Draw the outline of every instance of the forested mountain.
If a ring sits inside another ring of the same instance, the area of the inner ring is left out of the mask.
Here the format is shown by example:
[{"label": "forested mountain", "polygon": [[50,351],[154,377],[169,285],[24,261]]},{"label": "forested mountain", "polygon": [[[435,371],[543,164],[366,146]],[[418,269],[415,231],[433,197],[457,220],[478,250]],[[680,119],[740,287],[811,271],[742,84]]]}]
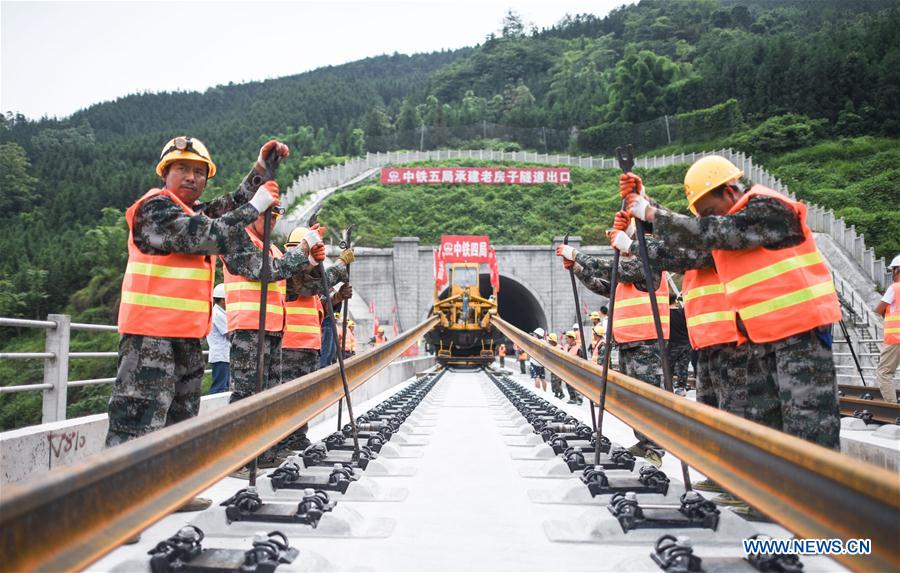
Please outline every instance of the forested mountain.
[{"label": "forested mountain", "polygon": [[[784,0],[645,0],[603,16],[568,16],[551,28],[532,31],[513,12],[479,46],[430,54],[380,56],[278,79],[185,92],[131,95],[79,111],[68,118],[31,120],[9,111],[0,123],[0,315],[35,317],[66,309],[85,319],[112,321],[125,254],[121,212],[157,180],[152,169],[162,143],[175,134],[189,133],[206,141],[221,171],[207,189],[211,197],[233,187],[250,166],[259,144],[272,135],[287,141],[295,152],[279,174],[284,186],[302,172],[363,152],[424,146],[497,147],[603,153],[613,141],[633,140],[641,151],[667,143],[704,145],[723,142],[765,158],[831,138],[866,135],[895,139],[900,131],[900,9],[897,0]],[[866,235],[885,255],[890,243],[879,242],[879,225],[873,222]],[[486,137],[489,126],[502,126],[502,142]],[[676,131],[660,131],[655,120],[665,115]],[[895,169],[879,185],[899,189]],[[866,213],[852,213],[862,226]],[[461,126],[483,126],[466,132]]]}]

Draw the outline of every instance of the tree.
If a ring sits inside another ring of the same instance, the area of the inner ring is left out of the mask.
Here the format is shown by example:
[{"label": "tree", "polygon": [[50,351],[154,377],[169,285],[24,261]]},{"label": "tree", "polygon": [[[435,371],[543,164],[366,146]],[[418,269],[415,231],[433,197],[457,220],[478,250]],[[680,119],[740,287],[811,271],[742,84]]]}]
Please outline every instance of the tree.
[{"label": "tree", "polygon": [[525,36],[524,32],[525,26],[521,17],[519,14],[510,9],[507,12],[502,23],[501,34],[504,38],[520,38]]},{"label": "tree", "polygon": [[417,131],[421,125],[421,119],[415,105],[411,102],[409,98],[404,98],[402,103],[396,125],[398,140],[398,145],[402,148],[410,149],[418,146]]},{"label": "tree", "polygon": [[0,146],[0,219],[7,218],[29,209],[36,200],[35,190],[38,180],[30,175],[29,171],[31,167],[24,149],[16,143],[5,143]]}]

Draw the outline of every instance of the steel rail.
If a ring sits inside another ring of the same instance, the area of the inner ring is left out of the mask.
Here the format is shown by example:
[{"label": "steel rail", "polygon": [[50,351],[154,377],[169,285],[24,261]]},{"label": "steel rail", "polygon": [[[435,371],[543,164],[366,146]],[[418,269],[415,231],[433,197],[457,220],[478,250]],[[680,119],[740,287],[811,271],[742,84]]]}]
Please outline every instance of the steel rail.
[{"label": "steel rail", "polygon": [[[900,481],[897,474],[702,404],[676,396],[618,372],[610,372],[606,401],[607,409],[620,420],[648,435],[668,451],[715,481],[795,534],[805,538],[869,538],[873,544],[871,555],[832,555],[849,568],[858,571],[900,571],[900,546],[897,542],[896,527],[900,520]],[[602,371],[598,366],[565,354],[542,343],[501,319],[493,317],[495,326],[532,357],[592,399],[599,400]]]},{"label": "steel rail", "polygon": [[896,424],[898,419],[900,419],[900,404],[894,403],[890,403],[880,399],[880,392],[876,389],[879,399],[863,399],[860,397],[850,397],[846,396],[840,397],[840,410],[842,415],[853,417],[857,411],[868,410],[872,415],[872,420],[886,424]]},{"label": "steel rail", "polygon": [[[876,386],[863,386],[851,384],[839,384],[838,387],[839,391],[843,392],[847,397],[860,397],[867,393],[873,396],[881,396],[880,389]],[[900,398],[900,389],[895,390],[898,398]]]},{"label": "steel rail", "polygon": [[[57,469],[28,484],[6,484],[0,492],[0,550],[3,571],[70,571],[84,568],[177,508],[337,402],[344,394],[338,366],[331,366],[240,401],[202,417],[193,418],[96,454],[76,465]],[[346,361],[350,389],[355,389],[380,371],[437,323],[433,316],[385,344]]]}]

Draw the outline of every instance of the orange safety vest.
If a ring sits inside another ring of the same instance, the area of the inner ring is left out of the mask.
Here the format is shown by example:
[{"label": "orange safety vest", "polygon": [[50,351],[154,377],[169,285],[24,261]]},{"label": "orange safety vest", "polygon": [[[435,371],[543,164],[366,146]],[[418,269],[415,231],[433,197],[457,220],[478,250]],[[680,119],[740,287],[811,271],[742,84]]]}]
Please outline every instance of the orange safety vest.
[{"label": "orange safety vest", "polygon": [[383,344],[387,341],[386,336],[382,334],[376,334],[375,337],[374,341],[374,345],[378,345]]},{"label": "orange safety vest", "polygon": [[128,244],[128,261],[122,285],[118,319],[118,333],[160,337],[183,338],[203,338],[210,332],[215,258],[210,256],[176,253],[165,255],[151,255],[140,252],[133,240],[134,215],[145,200],[163,194],[176,204],[190,217],[196,213],[168,189],[151,189],[130,207],[125,214],[129,229]]},{"label": "orange safety vest", "polygon": [[319,295],[309,296],[299,297],[295,300],[285,302],[286,320],[285,332],[282,343],[282,349],[298,349],[321,350],[321,324],[324,317],[324,311]]},{"label": "orange safety vest", "polygon": [[900,344],[900,283],[893,283],[890,288],[892,288],[894,293],[894,302],[888,308],[884,318],[884,344]]},{"label": "orange safety vest", "polygon": [[[649,293],[638,290],[633,284],[620,282],[617,286],[615,294],[615,315],[613,319],[613,336],[617,343],[631,342],[656,339],[656,332],[652,312]],[[665,273],[661,273],[660,288],[656,291],[656,296],[664,338],[668,340],[670,331],[668,286]]]},{"label": "orange safety vest", "polygon": [[716,345],[743,341],[736,324],[736,314],[730,306],[725,295],[725,289],[714,267],[697,270],[689,270],[684,273],[683,288],[684,309],[690,342],[694,350]]},{"label": "orange safety vest", "polygon": [[[357,349],[357,343],[355,335],[353,331],[348,326],[347,332],[347,336],[346,351],[355,353]],[[340,339],[340,333],[339,336]]]},{"label": "orange safety vest", "polygon": [[[261,283],[230,273],[226,265],[224,271],[228,331],[243,330],[258,330],[260,318],[259,314]],[[285,311],[286,279],[267,284],[267,293],[265,331],[270,332],[283,332],[285,321]],[[248,229],[247,233],[254,245],[262,251],[262,240]],[[271,256],[276,259],[284,257],[282,253],[273,243],[270,247]]]},{"label": "orange safety vest", "polygon": [[776,250],[759,247],[742,250],[713,250],[712,254],[730,306],[737,312],[751,340],[760,343],[776,341],[839,321],[841,313],[831,274],[817,247],[811,231],[805,222],[807,210],[805,205],[760,185],[755,185],[730,209],[729,214],[736,213],[745,207],[750,198],[757,196],[767,196],[783,202],[795,212],[801,223],[804,236],[803,242],[797,246]]}]

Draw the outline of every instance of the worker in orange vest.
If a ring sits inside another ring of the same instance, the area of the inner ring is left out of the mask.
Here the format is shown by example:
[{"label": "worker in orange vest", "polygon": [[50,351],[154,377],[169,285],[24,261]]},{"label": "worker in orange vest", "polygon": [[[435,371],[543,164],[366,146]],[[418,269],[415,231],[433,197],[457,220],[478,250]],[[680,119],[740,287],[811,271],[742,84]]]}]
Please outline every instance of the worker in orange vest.
[{"label": "worker in orange vest", "polygon": [[387,340],[387,339],[384,333],[384,326],[378,326],[375,336],[372,340],[374,346],[378,346],[384,344]]},{"label": "worker in orange vest", "polygon": [[[566,352],[571,355],[578,358],[585,358],[579,340],[579,333],[575,330],[566,331],[567,345]],[[568,403],[579,405],[583,404],[583,400],[582,396],[572,385],[567,382],[566,387],[569,397]]]},{"label": "worker in orange vest", "polygon": [[520,374],[526,374],[526,363],[528,356],[524,349],[520,348],[519,349],[516,345],[515,350],[517,350],[517,361],[519,362],[520,370]]},{"label": "worker in orange vest", "polygon": [[[355,329],[356,323],[352,319],[348,319],[347,324],[347,341],[344,347],[346,352],[344,357],[350,357],[356,354],[357,350],[357,342],[355,334]],[[340,337],[340,330],[339,332],[339,339]]]},{"label": "worker in orange vest", "polygon": [[743,172],[722,156],[707,156],[692,164],[685,176],[685,191],[690,209],[700,217],[688,217],[651,204],[645,193],[633,193],[634,186],[643,187],[638,175],[624,174],[619,187],[626,199],[626,212],[653,224],[654,234],[673,247],[709,249],[729,306],[735,312],[738,331],[749,339],[748,383],[751,390],[768,387],[767,397],[760,402],[750,401],[749,409],[766,409],[752,415],[783,431],[833,449],[839,448],[839,409],[830,326],[842,317],[832,278],[806,222],[806,205],[758,184],[746,191],[740,182]]},{"label": "worker in orange vest", "polygon": [[236,192],[205,204],[196,202],[217,170],[204,143],[183,135],[170,140],[163,149],[155,171],[164,181],[164,188],[150,190],[127,210],[129,260],[124,277],[119,312],[120,366],[110,403],[110,425],[106,445],[111,446],[197,414],[203,365],[200,341],[210,330],[214,256],[245,248],[244,228],[279,199],[276,182],[261,183],[265,167],[261,158],[275,148],[282,157],[289,154],[287,147],[273,140],[262,147],[257,164]]},{"label": "worker in orange vest", "polygon": [[[149,190],[125,212],[128,226],[128,262],[123,279],[118,321],[120,335],[118,371],[109,404],[109,426],[105,446],[110,447],[196,415],[199,409],[204,363],[200,341],[210,332],[215,256],[244,248],[247,239],[243,229],[278,200],[278,185],[273,181],[262,184],[265,167],[263,159],[273,150],[285,158],[289,148],[273,139],[262,146],[256,164],[235,192],[206,203],[198,203],[208,180],[216,174],[216,167],[207,148],[199,139],[180,135],[167,142],[160,153],[155,172],[162,178],[162,187]],[[210,502],[197,498],[183,509],[201,509]]]},{"label": "worker in orange vest", "polygon": [[498,357],[501,368],[505,367],[506,347],[504,343],[501,343],[498,348]]},{"label": "worker in orange vest", "polygon": [[884,317],[884,339],[876,373],[877,380],[883,399],[892,403],[897,402],[896,391],[893,377],[900,362],[900,255],[896,255],[891,263],[892,277],[893,283],[889,285],[884,295],[877,305],[875,312]]},{"label": "worker in orange vest", "polygon": [[[633,282],[619,281],[616,290],[616,304],[612,327],[614,340],[619,348],[619,367],[623,373],[658,387],[662,387],[662,377],[657,338],[650,305],[650,296],[642,275]],[[580,252],[570,245],[559,245],[555,253],[562,258],[564,269],[573,269],[580,281],[591,291],[605,297],[610,295],[609,274],[612,262],[606,258],[590,256]],[[651,464],[661,466],[664,452],[661,447],[639,431],[633,430],[638,442],[627,450],[635,456],[643,457]],[[668,286],[664,277],[658,274],[654,279],[654,290],[661,314],[661,321],[665,338],[668,338],[669,323],[668,306]],[[624,262],[620,260],[620,272]]]}]

